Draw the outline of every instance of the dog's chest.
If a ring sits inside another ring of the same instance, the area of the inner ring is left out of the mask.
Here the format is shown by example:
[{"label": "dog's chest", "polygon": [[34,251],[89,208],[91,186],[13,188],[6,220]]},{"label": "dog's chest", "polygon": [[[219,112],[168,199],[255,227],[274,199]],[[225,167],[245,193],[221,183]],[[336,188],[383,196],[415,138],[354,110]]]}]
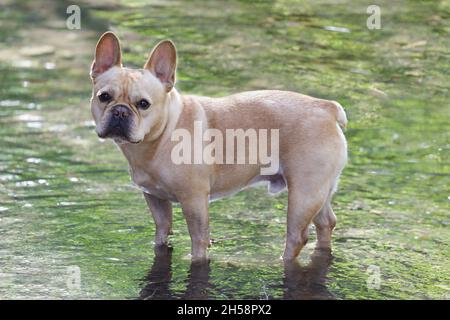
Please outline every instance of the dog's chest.
[{"label": "dog's chest", "polygon": [[173,195],[168,192],[166,186],[164,185],[162,177],[153,175],[154,174],[149,174],[146,170],[134,168],[130,167],[130,173],[133,183],[140,189],[145,193],[150,194],[159,198],[164,199],[175,200]]}]

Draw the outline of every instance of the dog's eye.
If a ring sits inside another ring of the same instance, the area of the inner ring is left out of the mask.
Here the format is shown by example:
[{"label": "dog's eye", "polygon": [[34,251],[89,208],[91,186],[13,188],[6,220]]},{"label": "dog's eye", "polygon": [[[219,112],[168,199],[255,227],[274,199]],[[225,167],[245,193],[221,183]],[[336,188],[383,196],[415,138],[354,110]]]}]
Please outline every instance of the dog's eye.
[{"label": "dog's eye", "polygon": [[145,110],[149,108],[150,107],[150,103],[147,100],[143,99],[141,100],[137,103],[137,107],[140,109]]},{"label": "dog's eye", "polygon": [[98,96],[99,100],[102,102],[107,102],[111,100],[112,98],[110,94],[106,92],[104,92],[99,95]]}]

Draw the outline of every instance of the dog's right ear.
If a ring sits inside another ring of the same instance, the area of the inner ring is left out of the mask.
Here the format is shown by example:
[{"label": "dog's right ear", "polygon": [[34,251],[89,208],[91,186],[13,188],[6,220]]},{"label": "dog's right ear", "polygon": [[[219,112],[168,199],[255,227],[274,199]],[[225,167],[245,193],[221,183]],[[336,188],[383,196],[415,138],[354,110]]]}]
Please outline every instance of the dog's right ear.
[{"label": "dog's right ear", "polygon": [[152,74],[158,78],[165,87],[166,91],[167,92],[171,91],[175,83],[177,59],[177,55],[175,46],[173,42],[169,40],[164,40],[157,44],[151,53],[149,58],[143,68],[149,70]]},{"label": "dog's right ear", "polygon": [[90,74],[92,79],[114,66],[121,66],[121,52],[120,43],[118,37],[112,32],[105,32],[100,38],[96,46],[95,58],[92,64]]}]

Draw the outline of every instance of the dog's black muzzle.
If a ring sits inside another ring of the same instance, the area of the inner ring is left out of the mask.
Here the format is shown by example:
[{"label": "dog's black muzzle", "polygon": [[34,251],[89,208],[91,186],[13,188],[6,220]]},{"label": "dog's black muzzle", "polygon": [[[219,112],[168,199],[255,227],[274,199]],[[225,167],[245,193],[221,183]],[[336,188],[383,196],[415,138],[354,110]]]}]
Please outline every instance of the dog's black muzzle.
[{"label": "dog's black muzzle", "polygon": [[125,105],[116,105],[111,108],[109,122],[106,128],[104,136],[112,138],[121,138],[127,140],[129,140],[132,112],[130,108]]}]

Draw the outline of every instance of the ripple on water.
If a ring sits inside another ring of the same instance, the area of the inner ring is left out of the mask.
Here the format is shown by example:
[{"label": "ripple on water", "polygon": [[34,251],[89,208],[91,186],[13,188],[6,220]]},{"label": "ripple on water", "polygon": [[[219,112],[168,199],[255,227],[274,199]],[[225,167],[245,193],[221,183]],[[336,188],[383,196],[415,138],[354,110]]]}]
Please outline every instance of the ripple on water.
[{"label": "ripple on water", "polygon": [[30,157],[32,158],[27,158],[26,161],[27,163],[38,164],[42,162],[42,159],[38,158],[36,158]]},{"label": "ripple on water", "polygon": [[0,107],[16,107],[21,105],[21,101],[19,100],[3,100],[1,101],[0,102]]}]

